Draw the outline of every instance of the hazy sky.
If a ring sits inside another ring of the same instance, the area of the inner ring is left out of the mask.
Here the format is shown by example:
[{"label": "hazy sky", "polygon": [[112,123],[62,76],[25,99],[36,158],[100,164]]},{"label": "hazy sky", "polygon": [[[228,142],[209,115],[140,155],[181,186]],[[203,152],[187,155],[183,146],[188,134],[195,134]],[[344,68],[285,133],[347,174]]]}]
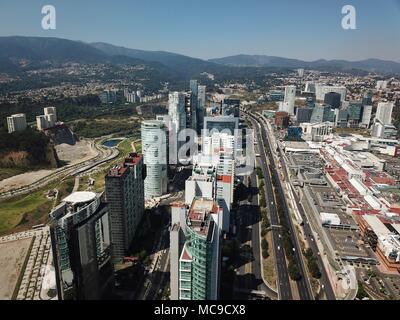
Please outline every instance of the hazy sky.
[{"label": "hazy sky", "polygon": [[[90,42],[101,41],[137,49],[170,51],[201,58],[212,58],[238,54],[262,54],[309,60],[322,58],[355,60],[367,58],[378,58],[400,61],[400,0],[219,0],[115,0],[111,1],[95,0],[0,0],[0,36],[18,35],[37,36],[50,36]],[[54,5],[57,13],[57,29],[45,31],[41,27],[41,7],[48,4]],[[346,3],[355,6],[357,14],[357,30],[344,30],[341,26],[342,15],[341,10]]]}]

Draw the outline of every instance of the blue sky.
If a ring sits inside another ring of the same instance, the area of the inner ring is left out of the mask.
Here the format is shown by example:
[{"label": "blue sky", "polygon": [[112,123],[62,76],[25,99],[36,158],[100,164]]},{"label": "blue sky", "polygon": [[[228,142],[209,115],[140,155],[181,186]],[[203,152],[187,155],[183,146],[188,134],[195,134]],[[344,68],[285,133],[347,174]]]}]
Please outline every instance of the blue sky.
[{"label": "blue sky", "polygon": [[[89,42],[101,41],[137,49],[171,51],[205,59],[237,54],[263,54],[310,60],[322,58],[357,60],[367,58],[379,58],[400,61],[400,0],[213,0],[115,0],[111,1],[89,0],[0,0],[0,36],[17,35],[58,37]],[[54,5],[57,11],[57,29],[45,31],[41,28],[41,7],[48,4]],[[357,30],[344,30],[341,26],[341,8],[348,3],[357,9]]]}]

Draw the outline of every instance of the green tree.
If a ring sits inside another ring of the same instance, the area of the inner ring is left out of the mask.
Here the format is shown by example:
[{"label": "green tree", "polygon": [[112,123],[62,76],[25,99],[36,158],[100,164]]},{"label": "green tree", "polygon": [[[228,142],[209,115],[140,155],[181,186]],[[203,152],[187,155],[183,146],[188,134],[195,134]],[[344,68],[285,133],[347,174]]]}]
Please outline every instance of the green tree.
[{"label": "green tree", "polygon": [[301,274],[300,274],[298,266],[296,262],[295,263],[294,259],[293,259],[289,261],[288,268],[289,275],[292,280],[297,281],[301,279]]},{"label": "green tree", "polygon": [[256,167],[256,173],[259,179],[263,179],[264,177],[262,170],[260,167]]}]

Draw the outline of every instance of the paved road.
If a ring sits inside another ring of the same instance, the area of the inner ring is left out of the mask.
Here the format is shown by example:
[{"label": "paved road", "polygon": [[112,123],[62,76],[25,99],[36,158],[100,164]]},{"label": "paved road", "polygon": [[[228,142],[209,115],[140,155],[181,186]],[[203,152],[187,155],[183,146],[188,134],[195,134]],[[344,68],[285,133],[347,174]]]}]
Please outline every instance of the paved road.
[{"label": "paved road", "polygon": [[[254,258],[252,262],[252,271],[255,277],[258,284],[257,291],[264,291],[269,298],[276,299],[277,297],[277,293],[265,284],[262,278],[262,273],[261,269],[263,265],[260,248],[260,229],[261,217],[259,208],[258,197],[253,196],[251,204],[252,208],[257,208],[255,214],[252,215],[252,246]],[[255,174],[254,170],[250,177],[252,186],[257,186],[256,172]]]},{"label": "paved road", "polygon": [[169,231],[170,217],[163,221],[163,228],[158,232],[154,236],[153,247],[151,251],[157,253],[154,255],[158,255],[158,261],[152,273],[140,276],[143,278],[139,282],[140,290],[137,294],[135,298],[137,300],[155,300],[159,299],[162,292],[163,292],[169,281],[169,256],[170,258],[169,249]]},{"label": "paved road", "polygon": [[[266,285],[263,280],[261,271],[262,265],[260,247],[260,210],[257,196],[253,195],[250,203],[246,200],[240,202],[237,215],[238,219],[236,222],[239,238],[242,245],[248,245],[250,249],[245,263],[237,269],[237,276],[238,274],[236,289],[237,293],[241,294],[241,293],[249,295],[253,291],[264,292],[266,296],[272,299],[277,299],[277,293]],[[250,175],[251,185],[254,188],[257,184],[255,172]],[[245,184],[247,184],[247,179],[245,179]],[[248,263],[247,260],[251,260]]]},{"label": "paved road", "polygon": [[285,254],[283,248],[282,238],[280,234],[280,230],[278,226],[280,225],[278,214],[276,210],[276,205],[272,187],[271,179],[269,171],[267,167],[267,161],[264,150],[261,133],[258,129],[258,125],[254,119],[250,118],[253,124],[253,130],[257,131],[257,136],[260,159],[259,163],[263,173],[265,184],[264,189],[266,197],[267,209],[269,213],[271,226],[277,226],[272,228],[273,249],[275,258],[278,281],[278,295],[280,300],[292,300],[292,295],[286,261]]},{"label": "paved road", "polygon": [[[321,277],[319,280],[322,286],[321,288],[321,292],[325,293],[326,299],[329,300],[336,300],[336,298],[324,264],[320,255],[319,249],[316,243],[316,239],[314,238],[313,233],[310,226],[308,222],[303,225],[303,227],[306,239],[312,251],[317,258],[319,267],[321,272]],[[304,212],[303,207],[300,205],[298,205],[299,210],[304,222],[307,219]],[[296,201],[296,203],[300,203],[300,199],[298,198],[296,193],[294,193],[294,197]]]},{"label": "paved road", "polygon": [[[308,222],[303,208],[301,205],[297,205],[300,214],[303,221],[305,221],[303,228],[305,236],[305,239],[309,245],[312,251],[317,258],[319,267],[321,272],[321,277],[319,280],[322,286],[321,287],[319,296],[324,295],[327,300],[336,300],[335,294],[330,281],[324,264],[322,260],[321,255],[309,223]],[[289,177],[287,172],[286,163],[283,157],[281,148],[279,150],[280,156],[280,163],[284,172],[286,181],[289,181]],[[296,192],[293,192],[294,199],[297,204],[300,204],[300,200]]]},{"label": "paved road", "polygon": [[[256,117],[249,113],[245,113],[251,117],[250,118],[253,124],[253,128],[258,131],[259,137],[259,145],[263,172],[267,170],[267,174],[264,173],[265,183],[267,187],[267,198],[272,197],[272,184],[270,180],[269,173],[266,167],[267,166],[267,162],[265,158],[265,153],[268,158],[268,163],[271,169],[270,172],[274,177],[276,182],[277,193],[284,194],[282,186],[279,179],[274,161],[268,136],[265,129],[260,131],[258,125],[259,123],[262,129],[265,125]],[[285,217],[288,223],[289,233],[292,237],[294,249],[294,256],[299,267],[301,278],[297,283],[301,300],[310,300],[314,299],[310,285],[305,271],[305,267],[303,262],[301,249],[298,243],[295,231],[285,197],[282,197],[282,205]],[[280,278],[279,281],[280,295],[282,299],[287,299],[283,295],[287,289],[288,283],[285,283],[285,276],[287,273],[282,272],[284,283]],[[277,250],[279,248],[275,243],[275,237],[274,239],[274,246]],[[272,215],[277,217],[276,210],[271,211],[275,213]],[[274,221],[271,218],[271,225],[275,225]],[[279,266],[280,264],[278,260],[278,278],[279,276]],[[281,245],[278,252],[283,250]],[[272,207],[276,209],[275,202]]]}]

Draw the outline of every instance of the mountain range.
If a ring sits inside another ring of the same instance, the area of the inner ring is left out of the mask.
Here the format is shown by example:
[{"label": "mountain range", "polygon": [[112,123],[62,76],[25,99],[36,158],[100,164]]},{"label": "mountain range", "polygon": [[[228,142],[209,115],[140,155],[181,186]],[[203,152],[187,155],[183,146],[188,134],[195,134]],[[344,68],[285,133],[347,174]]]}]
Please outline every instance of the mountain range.
[{"label": "mountain range", "polygon": [[239,55],[215,59],[204,60],[165,51],[151,51],[131,49],[100,42],[94,43],[87,43],[57,38],[12,36],[8,37],[0,37],[0,72],[17,72],[59,63],[71,62],[86,63],[135,64],[145,64],[154,68],[175,73],[187,77],[191,77],[203,72],[224,72],[230,75],[243,69],[248,72],[255,68],[283,68],[288,69],[301,68],[325,71],[353,71],[357,70],[387,74],[400,74],[400,63],[376,59],[371,59],[359,61],[331,60],[318,60],[310,62],[293,59],[262,55]]},{"label": "mountain range", "polygon": [[229,66],[264,67],[262,66],[277,67],[300,68],[331,71],[333,70],[348,71],[356,69],[369,72],[384,73],[388,74],[393,73],[400,74],[400,63],[396,62],[377,59],[369,59],[358,61],[334,60],[328,60],[322,59],[309,62],[296,59],[291,59],[279,57],[263,55],[248,55],[243,54],[238,55],[208,60],[209,61]]}]

